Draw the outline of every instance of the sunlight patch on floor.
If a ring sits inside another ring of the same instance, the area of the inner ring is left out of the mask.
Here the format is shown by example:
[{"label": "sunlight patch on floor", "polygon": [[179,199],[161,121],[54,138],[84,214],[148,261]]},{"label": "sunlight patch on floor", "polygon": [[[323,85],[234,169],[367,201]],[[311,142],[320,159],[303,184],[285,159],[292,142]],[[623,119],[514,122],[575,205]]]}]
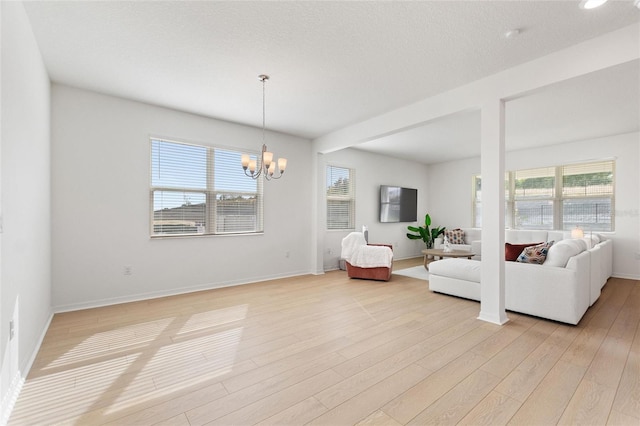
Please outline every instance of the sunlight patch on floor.
[{"label": "sunlight patch on floor", "polygon": [[29,379],[22,390],[20,400],[14,409],[12,419],[19,422],[23,419],[38,423],[49,423],[72,417],[82,421],[100,421],[141,405],[148,406],[183,389],[200,388],[219,382],[221,377],[232,371],[241,345],[243,327],[229,327],[233,322],[245,320],[249,305],[237,305],[228,308],[126,325],[92,334],[53,349],[50,354],[41,354],[41,367],[33,368]]}]

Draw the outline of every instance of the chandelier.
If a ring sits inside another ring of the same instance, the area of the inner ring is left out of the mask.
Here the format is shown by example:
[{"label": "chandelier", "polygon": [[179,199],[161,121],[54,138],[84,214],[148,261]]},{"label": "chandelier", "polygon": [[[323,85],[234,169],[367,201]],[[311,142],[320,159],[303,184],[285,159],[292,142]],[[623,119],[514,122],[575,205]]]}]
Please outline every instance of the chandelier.
[{"label": "chandelier", "polygon": [[[263,86],[262,119],[262,148],[260,157],[252,160],[249,154],[243,154],[241,160],[244,174],[254,179],[258,179],[262,175],[266,180],[277,179],[281,178],[285,171],[287,163],[287,158],[280,158],[274,161],[272,152],[267,151],[267,147],[265,143],[265,82],[269,79],[269,75],[259,75],[258,77]],[[277,162],[278,174],[275,174],[276,170],[276,164]]]}]

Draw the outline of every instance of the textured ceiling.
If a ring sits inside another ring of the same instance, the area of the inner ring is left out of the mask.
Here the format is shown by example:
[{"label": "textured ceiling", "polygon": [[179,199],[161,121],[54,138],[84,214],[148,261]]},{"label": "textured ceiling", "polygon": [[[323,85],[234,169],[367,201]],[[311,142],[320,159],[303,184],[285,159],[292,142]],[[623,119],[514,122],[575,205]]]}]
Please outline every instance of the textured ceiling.
[{"label": "textured ceiling", "polygon": [[[581,10],[576,1],[325,2],[194,2],[180,1],[158,2],[32,1],[24,4],[52,81],[253,126],[261,126],[261,86],[256,76],[264,72],[272,77],[267,84],[267,127],[273,130],[313,138],[447,90],[639,21],[640,13],[631,0],[611,1],[598,10]],[[522,34],[514,39],[504,38],[504,31],[519,28]],[[473,116],[459,116],[473,126]],[[443,135],[453,130],[442,127]]]},{"label": "textured ceiling", "polygon": [[[507,150],[517,150],[531,147],[578,141],[640,131],[640,60],[631,62],[557,84],[505,104],[505,144]],[[480,111],[472,111],[457,114],[439,119],[422,126],[357,145],[357,149],[383,154],[427,164],[480,156]]]}]

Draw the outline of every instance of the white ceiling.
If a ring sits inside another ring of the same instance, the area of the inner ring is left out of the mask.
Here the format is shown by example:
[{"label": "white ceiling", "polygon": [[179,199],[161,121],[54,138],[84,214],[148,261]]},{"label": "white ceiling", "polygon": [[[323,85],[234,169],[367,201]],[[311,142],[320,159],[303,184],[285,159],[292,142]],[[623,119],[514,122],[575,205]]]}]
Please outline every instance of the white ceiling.
[{"label": "white ceiling", "polygon": [[[505,108],[505,143],[507,151],[523,149],[531,147],[578,141],[640,131],[640,60],[628,63],[583,76],[544,89],[531,95],[507,102]],[[443,118],[409,130],[403,131],[355,146],[359,149],[428,164],[437,163],[480,156],[480,111],[470,111]]]},{"label": "white ceiling", "polygon": [[[311,139],[528,61],[639,21],[640,13],[631,0],[610,1],[601,8],[589,11],[578,8],[579,0],[565,1],[474,1],[374,2],[320,1],[288,2],[86,1],[70,2],[36,1],[24,3],[52,81],[253,126],[261,126],[262,88],[256,76],[263,73],[271,75],[266,91],[267,128]],[[507,145],[511,149],[542,141],[554,143],[638,130],[639,71],[637,62],[578,79],[507,104]],[[358,147],[401,157],[403,148],[415,159],[414,144],[430,144],[425,163],[452,159],[455,153],[446,147],[456,140],[468,143],[471,151],[478,148],[479,114],[471,112],[450,117]],[[522,34],[514,39],[504,38],[504,31],[519,28]],[[577,125],[566,126],[568,117]]]}]

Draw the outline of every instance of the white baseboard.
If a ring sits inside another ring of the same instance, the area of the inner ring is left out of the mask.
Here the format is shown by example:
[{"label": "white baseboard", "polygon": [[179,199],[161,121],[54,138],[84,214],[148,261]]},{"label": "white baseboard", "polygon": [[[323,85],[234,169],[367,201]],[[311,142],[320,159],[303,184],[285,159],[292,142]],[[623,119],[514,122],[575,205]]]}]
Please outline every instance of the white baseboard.
[{"label": "white baseboard", "polygon": [[632,280],[640,280],[640,275],[628,274],[613,273],[612,277],[617,278],[627,279]]},{"label": "white baseboard", "polygon": [[58,313],[69,312],[78,310],[95,308],[112,305],[153,299],[190,293],[234,286],[250,284],[267,281],[305,275],[310,275],[308,270],[303,272],[295,272],[284,275],[263,276],[254,280],[234,281],[230,281],[218,283],[210,283],[191,287],[130,295],[126,296],[103,299],[86,302],[55,306],[53,307],[54,313]]},{"label": "white baseboard", "polygon": [[12,411],[17,400],[23,385],[24,381],[22,374],[18,370],[13,378],[9,388],[2,401],[1,407],[0,418],[0,425],[6,425],[10,417]]},{"label": "white baseboard", "polygon": [[50,325],[53,318],[54,312],[50,311],[48,320],[47,321],[32,352],[31,356],[30,356],[25,365],[22,366],[22,371],[24,371],[24,377],[27,377],[36,358],[40,348],[48,330]]}]

